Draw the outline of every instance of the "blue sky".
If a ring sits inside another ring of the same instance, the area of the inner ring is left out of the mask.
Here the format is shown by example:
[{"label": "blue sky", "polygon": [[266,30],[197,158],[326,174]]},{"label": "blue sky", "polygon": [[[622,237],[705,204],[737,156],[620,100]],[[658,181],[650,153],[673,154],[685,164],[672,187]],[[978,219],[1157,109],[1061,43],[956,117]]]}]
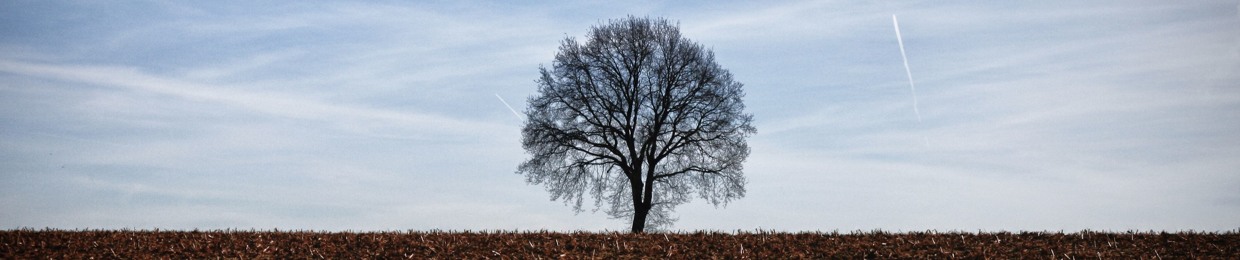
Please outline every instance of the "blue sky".
[{"label": "blue sky", "polygon": [[[1233,230],[1240,227],[1240,9],[1238,1],[1039,1],[1023,3],[954,1],[705,2],[544,3],[436,2],[307,3],[191,2],[4,1],[0,3],[0,228],[87,228],[389,230],[418,229],[624,230],[628,225],[598,212],[577,214],[513,172],[526,155],[520,147],[520,121],[495,97],[500,95],[519,110],[535,91],[538,65],[548,65],[564,36],[582,37],[592,25],[628,15],[662,17],[678,21],[685,36],[713,49],[718,62],[746,84],[746,102],[758,129],[746,167],[748,196],[717,209],[699,200],[679,207],[675,230],[819,230]],[[917,120],[891,17],[898,14],[922,120]]]}]

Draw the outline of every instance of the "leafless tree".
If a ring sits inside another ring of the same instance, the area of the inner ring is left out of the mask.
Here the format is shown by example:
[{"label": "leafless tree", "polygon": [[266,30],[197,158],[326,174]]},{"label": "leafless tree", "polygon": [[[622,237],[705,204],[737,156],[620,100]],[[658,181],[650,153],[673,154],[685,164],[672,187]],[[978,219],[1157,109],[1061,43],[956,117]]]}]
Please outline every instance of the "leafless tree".
[{"label": "leafless tree", "polygon": [[562,199],[580,213],[586,192],[593,196],[596,211],[605,203],[610,206],[605,212],[615,219],[632,219],[632,233],[644,232],[647,222],[653,228],[667,227],[676,220],[671,214],[675,206],[688,202],[694,193],[716,206],[744,196],[746,180],[742,171],[742,163],[750,153],[745,138],[755,133],[751,115],[744,112],[742,84],[733,80],[731,73],[717,64],[712,51],[681,36],[678,26],[663,19],[630,17],[591,28],[584,45],[570,36],[563,41],[550,69],[541,66],[538,95],[529,98],[523,130],[523,147],[532,157],[520,165],[517,173],[525,175],[529,184],[542,184],[551,194],[552,200]]}]

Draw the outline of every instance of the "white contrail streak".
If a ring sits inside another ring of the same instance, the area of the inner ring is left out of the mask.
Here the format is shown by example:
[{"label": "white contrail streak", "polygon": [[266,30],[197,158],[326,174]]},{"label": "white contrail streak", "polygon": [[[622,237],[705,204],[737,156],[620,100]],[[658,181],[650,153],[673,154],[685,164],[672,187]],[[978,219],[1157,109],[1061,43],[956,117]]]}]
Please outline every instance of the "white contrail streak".
[{"label": "white contrail streak", "polygon": [[906,70],[906,74],[908,78],[913,99],[913,108],[916,115],[919,123],[922,121],[918,107],[918,104],[916,90],[913,79],[911,75],[911,71],[909,66],[908,61],[900,32],[896,15],[893,14],[893,25],[896,33],[897,39],[899,46],[901,55],[903,60],[903,64]]},{"label": "white contrail streak", "polygon": [[524,119],[521,114],[510,106],[501,96],[496,93],[495,92],[495,96],[509,109],[518,120],[522,120],[523,121]]}]

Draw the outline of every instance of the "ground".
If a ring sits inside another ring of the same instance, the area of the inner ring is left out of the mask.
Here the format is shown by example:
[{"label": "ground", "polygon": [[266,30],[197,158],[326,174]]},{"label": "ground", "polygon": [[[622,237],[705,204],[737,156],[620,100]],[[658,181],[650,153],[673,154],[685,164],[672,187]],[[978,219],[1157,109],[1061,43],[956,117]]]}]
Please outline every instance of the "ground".
[{"label": "ground", "polygon": [[176,258],[181,259],[222,258],[250,259],[255,258],[323,258],[346,259],[371,258],[522,258],[759,258],[1008,258],[1121,259],[1240,258],[1240,232],[1209,233],[1195,232],[1023,232],[1017,233],[919,232],[893,233],[880,231],[847,233],[713,232],[630,234],[624,233],[605,233],[507,232],[503,231],[471,232],[414,231],[402,232],[358,232],[259,231],[218,230],[214,231],[44,230],[0,230],[0,259]]}]

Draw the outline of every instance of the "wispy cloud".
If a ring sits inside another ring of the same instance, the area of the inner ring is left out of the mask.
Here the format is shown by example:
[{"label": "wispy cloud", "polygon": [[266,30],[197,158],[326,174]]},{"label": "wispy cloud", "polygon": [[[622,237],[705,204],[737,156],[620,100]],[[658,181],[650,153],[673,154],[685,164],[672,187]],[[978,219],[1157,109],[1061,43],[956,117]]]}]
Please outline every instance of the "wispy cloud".
[{"label": "wispy cloud", "polygon": [[253,111],[281,117],[327,122],[338,128],[370,134],[376,133],[364,126],[380,122],[397,125],[412,131],[390,137],[432,138],[427,134],[443,135],[482,134],[496,126],[492,123],[472,121],[422,113],[386,110],[328,103],[307,98],[298,98],[293,95],[248,92],[226,87],[215,86],[155,76],[129,68],[94,66],[60,66],[5,60],[0,62],[0,71],[17,74],[144,91],[194,101],[205,101],[249,109]]},{"label": "wispy cloud", "polygon": [[501,102],[505,107],[509,109],[518,120],[524,120],[524,119],[520,113],[518,112],[510,105],[500,96],[496,93],[495,95]]},{"label": "wispy cloud", "polygon": [[[1221,79],[1240,80],[1235,60],[1227,55],[1236,43],[1232,23],[1230,16],[1152,21],[1142,19],[1172,10],[1171,16],[1191,16],[1185,5],[1132,6],[1065,10],[1043,6],[1049,13],[1003,7],[949,6],[909,10],[899,25],[917,27],[916,33],[903,34],[909,53],[925,69],[920,75],[920,102],[934,105],[921,111],[927,122],[920,128],[906,127],[914,116],[908,114],[907,96],[895,91],[904,77],[864,77],[883,74],[867,71],[845,79],[861,86],[822,82],[767,87],[748,81],[751,93],[793,87],[801,98],[780,100],[778,112],[758,115],[763,130],[754,141],[754,156],[746,170],[774,174],[787,182],[768,183],[778,191],[754,188],[751,197],[784,198],[798,194],[822,194],[813,198],[849,198],[825,203],[802,201],[793,205],[820,205],[831,212],[904,212],[920,216],[926,213],[913,210],[938,203],[930,199],[902,204],[897,194],[930,195],[982,209],[1008,208],[1005,203],[1029,200],[1047,194],[1057,194],[1077,200],[1070,212],[1091,212],[1089,205],[1115,205],[1127,212],[1149,212],[1166,207],[1125,201],[1120,194],[1182,205],[1181,211],[1232,198],[1219,186],[1201,180],[1236,184],[1240,179],[1216,175],[1236,165],[1222,162],[1240,152],[1216,144],[1240,144],[1236,135],[1216,134],[1240,129],[1216,120],[1235,118],[1240,96]],[[1107,223],[1116,217],[1070,220],[1073,213],[1045,214],[1033,219],[1012,215],[977,212],[988,217],[968,222],[996,228],[1129,228],[1143,225],[1138,219]],[[884,23],[877,19],[840,41],[865,41],[891,35],[863,34]],[[1138,189],[1171,190],[1192,194],[1170,200],[1135,194]],[[760,213],[790,209],[741,204],[732,209],[755,213],[737,219],[764,218]],[[920,221],[909,229],[951,227],[954,219]],[[873,218],[860,218],[843,225],[862,229],[878,226]],[[1057,205],[1041,204],[1010,212],[1053,211]],[[821,182],[833,187],[865,186],[870,190],[818,190]],[[803,111],[787,110],[800,100],[814,100]],[[1165,228],[1194,226],[1193,221],[1160,224]],[[931,147],[916,147],[921,134],[934,142]],[[847,200],[884,201],[878,205],[855,205]],[[879,56],[877,60],[899,62],[900,56]],[[1096,25],[1066,28],[1056,26],[1063,23]],[[854,46],[847,52],[865,52],[869,47]],[[889,223],[909,223],[908,219],[891,219]],[[897,64],[884,71],[903,72]],[[788,186],[797,183],[814,183],[808,187]],[[1001,26],[988,21],[992,19],[1007,21]],[[824,71],[858,68],[828,67]],[[1207,215],[1200,222],[1218,221]],[[878,16],[881,12],[855,14]],[[833,213],[821,218],[839,218]]]},{"label": "wispy cloud", "polygon": [[900,32],[898,21],[896,15],[892,14],[892,18],[893,26],[895,30],[896,37],[904,67],[909,83],[913,102],[912,107],[919,123],[922,121],[921,115],[918,107],[917,100],[916,89],[909,65],[902,38]]},{"label": "wispy cloud", "polygon": [[[1209,1],[1195,4],[1167,2],[1132,4],[1073,2],[834,3],[830,2],[720,3],[707,7],[677,3],[491,4],[421,3],[413,4],[305,3],[246,6],[188,3],[124,6],[60,3],[0,3],[6,6],[47,4],[42,8],[0,8],[0,14],[19,17],[0,40],[0,159],[0,226],[115,227],[378,229],[497,228],[602,229],[619,225],[599,215],[576,215],[512,172],[522,158],[519,130],[485,93],[500,99],[533,95],[538,64],[549,64],[562,37],[581,37],[593,24],[630,14],[660,16],[680,21],[684,35],[714,49],[719,62],[746,85],[746,104],[761,131],[749,140],[753,151],[745,169],[750,182],[747,196],[722,210],[692,203],[681,209],[681,228],[730,230],[762,227],[791,230],[874,229],[1231,229],[1240,206],[1238,174],[1240,103],[1240,32],[1234,1]],[[910,85],[902,57],[919,69],[916,86]],[[893,18],[898,12],[901,41],[891,41]],[[909,91],[915,88],[923,109],[909,106]],[[33,20],[13,10],[43,10]],[[187,212],[219,213],[186,219]],[[903,41],[907,58],[894,52]]]}]

